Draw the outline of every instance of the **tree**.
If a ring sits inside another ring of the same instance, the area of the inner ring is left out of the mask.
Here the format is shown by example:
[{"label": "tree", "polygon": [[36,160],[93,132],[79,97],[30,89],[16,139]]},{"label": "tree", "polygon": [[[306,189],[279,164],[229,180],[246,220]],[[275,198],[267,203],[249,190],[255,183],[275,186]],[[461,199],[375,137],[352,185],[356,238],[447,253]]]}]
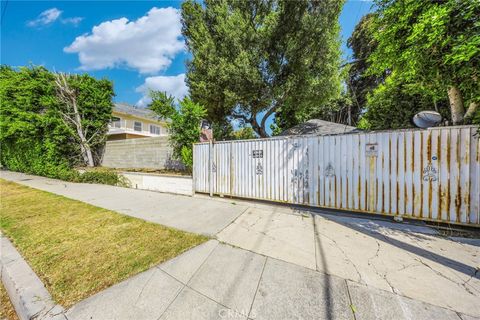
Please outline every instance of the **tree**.
[{"label": "tree", "polygon": [[99,156],[95,162],[93,148],[104,144],[108,128],[107,124],[111,118],[112,104],[111,99],[114,94],[111,82],[107,80],[97,80],[87,75],[68,75],[61,73],[54,74],[56,90],[56,95],[59,102],[57,110],[66,126],[73,129],[69,131],[78,145],[80,152],[85,164],[92,167],[99,163]]},{"label": "tree", "polygon": [[352,123],[356,123],[363,110],[365,110],[367,103],[367,95],[373,91],[383,80],[383,76],[368,75],[367,71],[370,65],[368,59],[377,46],[374,36],[373,23],[376,16],[373,12],[362,17],[358,24],[355,27],[353,32],[347,42],[347,46],[353,50],[353,60],[349,65],[347,79],[347,95],[352,99],[351,110]]},{"label": "tree", "polygon": [[[58,98],[54,74],[42,67],[24,67],[17,69],[6,66],[1,66],[0,71],[0,143],[1,153],[0,157],[2,164],[9,169],[53,177],[58,177],[60,171],[68,172],[72,166],[85,164],[75,131],[63,121],[64,104]],[[85,136],[90,146],[94,163],[99,163],[105,140],[105,134],[108,129],[108,123],[111,118],[113,90],[111,82],[107,80],[98,80],[86,75],[80,75],[66,78],[69,87],[75,90],[78,112],[81,117]]]},{"label": "tree", "polygon": [[351,113],[355,109],[351,96],[346,91],[342,92],[340,97],[331,100],[325,104],[316,108],[312,113],[311,117],[342,124],[351,125],[357,122],[358,115]]},{"label": "tree", "polygon": [[173,156],[175,159],[182,160],[183,164],[190,170],[193,165],[193,143],[198,142],[201,130],[200,125],[201,120],[205,118],[206,114],[206,110],[200,104],[193,102],[190,98],[186,97],[178,103],[178,108],[176,107],[174,98],[161,91],[151,91],[150,96],[152,100],[148,107],[157,114],[161,118],[166,119],[170,119],[168,126],[170,134],[169,139],[173,149]]},{"label": "tree", "polygon": [[257,138],[256,134],[251,127],[243,127],[233,132],[233,138],[236,140],[244,140],[253,139]]},{"label": "tree", "polygon": [[58,110],[62,119],[67,127],[72,127],[73,131],[75,134],[75,140],[78,141],[83,159],[88,166],[93,167],[94,163],[90,142],[101,129],[94,133],[91,138],[87,140],[84,125],[83,127],[84,122],[80,113],[77,98],[78,92],[74,89],[73,89],[67,81],[67,75],[62,73],[57,73],[55,76],[55,81],[57,94],[60,104]]},{"label": "tree", "polygon": [[[410,84],[400,77],[395,72],[390,75],[372,92],[367,95],[367,107],[366,111],[361,118],[361,125],[363,129],[381,130],[384,129],[398,129],[412,127],[414,126],[412,120],[414,115],[420,111],[432,109],[433,105],[433,97],[421,89],[415,89],[416,84]],[[448,116],[448,101],[445,99],[436,103],[436,110],[440,112],[444,117]]]},{"label": "tree", "polygon": [[432,97],[433,104],[440,100],[448,98],[450,110],[450,117],[454,125],[471,121],[477,111],[480,100],[480,87],[478,83],[480,68],[480,25],[477,20],[480,15],[480,2],[467,0],[418,1],[414,0],[376,0],[375,40],[379,44],[369,58],[370,65],[369,74],[380,75],[386,71],[393,72],[406,83],[414,85],[414,90],[422,90]]},{"label": "tree", "polygon": [[266,128],[267,119],[273,116],[278,127],[285,128],[307,119],[310,115],[313,108],[338,97],[340,92],[339,66],[340,62],[340,49],[338,17],[344,1],[331,0],[315,1],[311,0],[293,1],[258,0],[246,1],[224,0],[205,0],[202,4],[189,0],[182,4],[183,33],[192,58],[187,65],[187,79],[192,99],[201,104],[206,106],[209,119],[213,122],[236,120],[248,125],[261,137],[268,136]]}]

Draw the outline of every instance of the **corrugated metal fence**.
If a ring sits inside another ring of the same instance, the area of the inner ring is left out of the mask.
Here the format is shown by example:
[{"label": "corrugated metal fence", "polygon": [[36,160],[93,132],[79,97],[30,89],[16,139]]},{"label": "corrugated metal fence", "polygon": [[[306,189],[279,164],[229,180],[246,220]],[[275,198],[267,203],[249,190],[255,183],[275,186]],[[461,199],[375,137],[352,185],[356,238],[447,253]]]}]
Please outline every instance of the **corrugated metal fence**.
[{"label": "corrugated metal fence", "polygon": [[237,197],[267,200],[319,207],[324,207],[389,215],[398,215],[418,219],[480,226],[480,150],[477,127],[464,126],[427,129],[363,133],[327,136],[296,136],[265,139],[217,142],[213,144],[203,143],[194,145],[194,183],[196,192],[229,195]]}]

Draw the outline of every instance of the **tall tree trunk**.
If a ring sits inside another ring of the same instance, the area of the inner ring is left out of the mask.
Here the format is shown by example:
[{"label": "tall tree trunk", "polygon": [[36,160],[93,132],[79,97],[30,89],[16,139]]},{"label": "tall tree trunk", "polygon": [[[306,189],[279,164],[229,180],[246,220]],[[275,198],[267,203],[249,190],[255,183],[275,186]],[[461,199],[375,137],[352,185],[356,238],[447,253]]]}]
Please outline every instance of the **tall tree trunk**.
[{"label": "tall tree trunk", "polygon": [[77,133],[80,139],[80,143],[82,147],[82,152],[84,152],[84,159],[86,158],[87,165],[90,167],[94,167],[93,155],[92,154],[90,146],[85,136],[83,131],[81,119],[76,103],[76,101],[73,101],[73,107],[75,118],[77,125]]},{"label": "tall tree trunk", "polygon": [[85,138],[82,133],[79,132],[79,135],[81,140],[80,145],[81,143],[81,149],[84,160],[88,167],[94,167],[94,162],[92,152],[90,146]]},{"label": "tall tree trunk", "polygon": [[261,138],[265,138],[269,137],[265,129],[262,125],[260,125],[256,119],[256,115],[257,114],[253,115],[250,121],[252,128],[259,136]]},{"label": "tall tree trunk", "polygon": [[448,94],[450,105],[451,115],[453,124],[456,125],[462,124],[464,119],[465,111],[463,103],[463,100],[461,92],[458,87],[454,86],[451,86],[448,90]]},{"label": "tall tree trunk", "polygon": [[480,103],[475,102],[471,102],[465,114],[464,120],[470,122],[471,118],[475,115],[476,110],[477,111],[479,104]]}]

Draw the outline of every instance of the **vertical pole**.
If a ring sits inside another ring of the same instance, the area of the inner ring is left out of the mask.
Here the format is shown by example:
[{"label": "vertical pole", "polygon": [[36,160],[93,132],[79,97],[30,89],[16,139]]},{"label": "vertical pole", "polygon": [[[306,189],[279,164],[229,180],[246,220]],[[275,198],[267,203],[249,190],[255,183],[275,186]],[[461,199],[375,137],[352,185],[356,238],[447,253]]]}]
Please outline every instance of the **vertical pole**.
[{"label": "vertical pole", "polygon": [[233,195],[233,182],[234,180],[233,175],[234,171],[233,164],[233,143],[231,142],[229,143],[230,149],[230,178],[229,176],[230,184],[229,189],[230,195]]},{"label": "vertical pole", "polygon": [[196,168],[195,155],[196,151],[195,148],[195,144],[192,144],[192,183],[192,195],[195,195],[196,185]]},{"label": "vertical pole", "polygon": [[351,112],[351,105],[349,105],[348,108],[348,125],[350,126],[352,125]]},{"label": "vertical pole", "polygon": [[213,195],[213,143],[211,138],[209,141],[209,163],[208,167],[209,173],[209,194],[211,198]]}]

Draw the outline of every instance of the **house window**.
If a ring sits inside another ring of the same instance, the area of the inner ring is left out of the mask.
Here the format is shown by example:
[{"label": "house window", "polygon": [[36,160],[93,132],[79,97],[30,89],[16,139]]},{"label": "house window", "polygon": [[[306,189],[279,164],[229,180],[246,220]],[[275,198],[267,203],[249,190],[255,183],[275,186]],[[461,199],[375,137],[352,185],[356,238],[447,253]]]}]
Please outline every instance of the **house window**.
[{"label": "house window", "polygon": [[160,135],[160,127],[155,125],[150,125],[150,132],[151,134]]},{"label": "house window", "polygon": [[141,133],[142,129],[142,122],[139,122],[135,121],[134,124],[134,131],[140,131]]},{"label": "house window", "polygon": [[121,128],[121,119],[117,117],[112,117],[112,119],[110,123],[110,127],[115,128]]}]

